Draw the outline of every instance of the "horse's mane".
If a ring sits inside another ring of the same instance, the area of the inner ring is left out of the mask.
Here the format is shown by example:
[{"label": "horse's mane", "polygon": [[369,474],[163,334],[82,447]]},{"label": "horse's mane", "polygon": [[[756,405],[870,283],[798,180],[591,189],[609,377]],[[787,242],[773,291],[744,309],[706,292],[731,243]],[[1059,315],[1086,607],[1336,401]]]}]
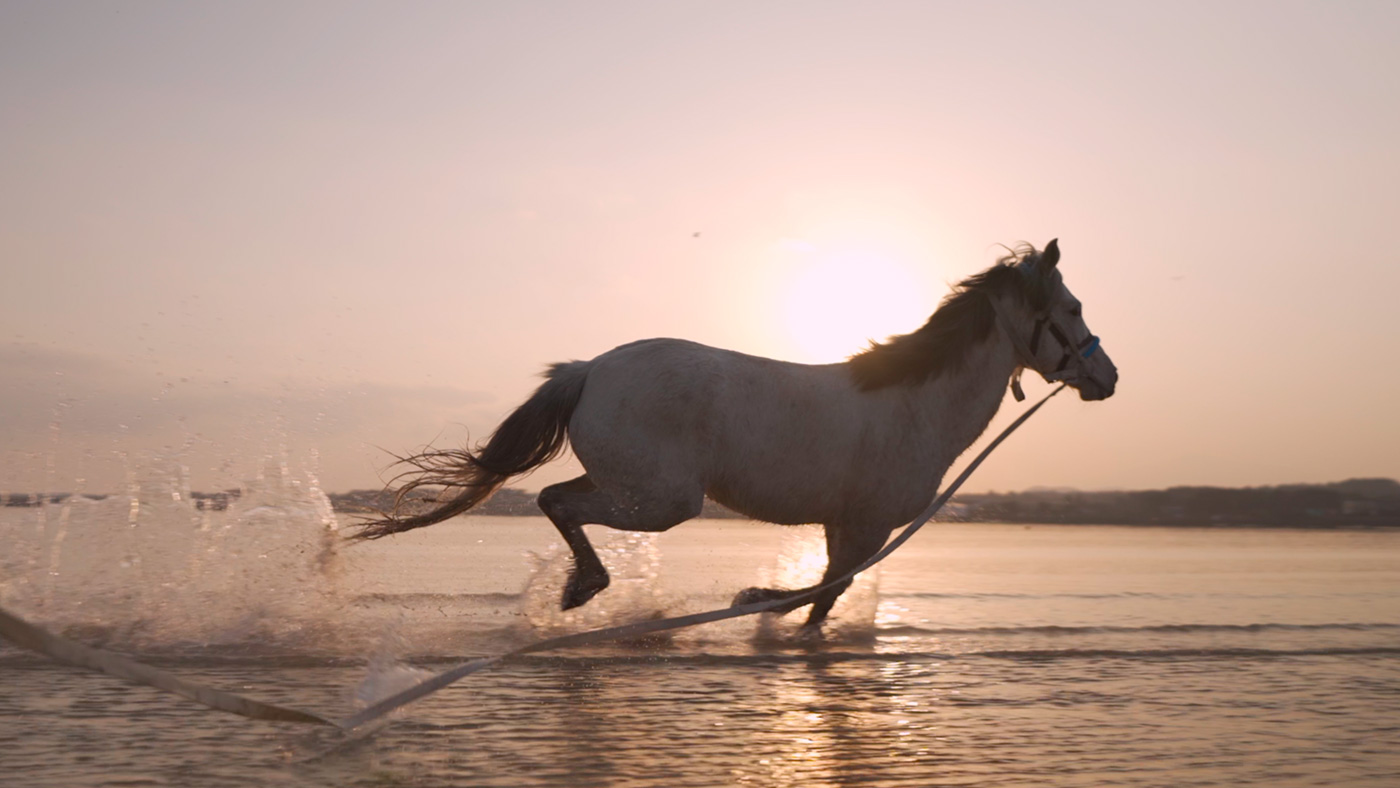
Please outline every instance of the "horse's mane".
[{"label": "horse's mane", "polygon": [[998,296],[1010,292],[1020,293],[1032,309],[1038,310],[1047,307],[1052,293],[1050,276],[1025,276],[1021,266],[1034,263],[1041,253],[1031,244],[1020,244],[991,267],[958,283],[923,326],[912,333],[890,337],[884,342],[871,342],[870,347],[849,358],[847,366],[859,390],[869,391],[897,385],[918,385],[962,366],[973,348],[987,338],[994,329],[996,318],[989,296]]}]

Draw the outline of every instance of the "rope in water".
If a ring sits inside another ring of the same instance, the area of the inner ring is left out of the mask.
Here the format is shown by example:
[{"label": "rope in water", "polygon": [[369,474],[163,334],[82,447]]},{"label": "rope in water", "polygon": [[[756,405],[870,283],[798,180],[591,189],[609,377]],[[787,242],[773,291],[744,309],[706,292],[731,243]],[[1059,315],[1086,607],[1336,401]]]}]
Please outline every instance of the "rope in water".
[{"label": "rope in water", "polygon": [[331,725],[348,731],[377,719],[483,669],[517,656],[598,643],[677,629],[764,612],[812,597],[824,590],[851,579],[880,562],[915,534],[955,493],[997,446],[1066,386],[1062,383],[1006,427],[912,523],[870,558],[841,577],[792,597],[740,605],[706,612],[616,626],[541,640],[498,656],[473,660],[439,673],[341,720],[270,704],[179,679],[172,674],[111,652],[83,645],[50,633],[0,609],[0,635],[19,647],[38,652],[66,664],[88,668],[179,695],[212,708],[253,719]]}]

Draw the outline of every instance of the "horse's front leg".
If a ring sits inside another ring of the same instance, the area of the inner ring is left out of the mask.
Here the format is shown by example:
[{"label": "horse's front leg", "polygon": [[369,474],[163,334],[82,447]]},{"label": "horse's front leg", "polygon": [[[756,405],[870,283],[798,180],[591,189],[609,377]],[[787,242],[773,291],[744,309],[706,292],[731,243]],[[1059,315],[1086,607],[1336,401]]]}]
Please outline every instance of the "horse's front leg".
[{"label": "horse's front leg", "polygon": [[891,529],[883,528],[860,529],[854,526],[839,526],[827,525],[825,529],[828,557],[828,565],[820,582],[812,586],[796,589],[749,587],[738,593],[732,601],[733,606],[789,599],[793,601],[774,607],[774,612],[785,614],[808,604],[814,605],[804,628],[818,630],[836,600],[850,586],[850,580],[822,591],[814,596],[803,596],[845,574],[873,555],[885,544]]},{"label": "horse's front leg", "polygon": [[[828,564],[821,582],[817,585],[825,585],[853,570],[880,550],[887,540],[892,528],[882,527],[826,524],[825,529],[828,557]],[[820,633],[821,625],[839,596],[851,585],[852,579],[848,579],[816,594],[804,629],[811,633]]]}]

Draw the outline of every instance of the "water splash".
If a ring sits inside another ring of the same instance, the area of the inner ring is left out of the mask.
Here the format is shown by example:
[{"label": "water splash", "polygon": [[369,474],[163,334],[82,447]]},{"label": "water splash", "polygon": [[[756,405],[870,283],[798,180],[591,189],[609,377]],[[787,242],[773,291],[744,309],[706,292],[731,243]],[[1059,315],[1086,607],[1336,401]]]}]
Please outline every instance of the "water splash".
[{"label": "water splash", "polygon": [[[355,708],[363,709],[413,686],[435,675],[434,671],[412,667],[401,660],[400,655],[409,650],[409,643],[403,636],[402,626],[404,622],[402,616],[395,624],[387,627],[381,633],[379,643],[368,661],[365,676],[353,691],[351,700]],[[402,712],[396,712],[393,716],[397,716]]]},{"label": "water splash", "polygon": [[313,474],[264,473],[240,486],[225,512],[201,508],[189,492],[188,470],[176,456],[129,459],[125,493],[101,498],[79,494],[33,506],[0,508],[0,535],[24,561],[6,561],[0,579],[0,601],[60,629],[71,631],[104,645],[144,650],[178,650],[191,646],[240,646],[310,640],[321,631],[337,599],[335,517]]},{"label": "water splash", "polygon": [[658,573],[660,554],[656,535],[648,533],[608,532],[595,547],[611,578],[610,586],[585,605],[566,611],[559,610],[562,592],[573,563],[572,554],[562,546],[553,545],[542,554],[532,553],[533,570],[522,595],[522,612],[537,636],[546,637],[655,618],[664,617],[669,606],[658,590]]}]

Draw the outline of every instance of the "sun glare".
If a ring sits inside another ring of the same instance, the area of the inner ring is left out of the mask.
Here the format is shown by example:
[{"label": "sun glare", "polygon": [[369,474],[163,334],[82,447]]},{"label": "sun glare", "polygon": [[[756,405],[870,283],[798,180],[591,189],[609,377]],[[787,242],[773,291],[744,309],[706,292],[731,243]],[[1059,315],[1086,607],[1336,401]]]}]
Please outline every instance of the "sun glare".
[{"label": "sun glare", "polygon": [[920,276],[910,265],[886,253],[855,249],[826,250],[796,241],[784,241],[782,247],[791,257],[791,271],[782,284],[781,311],[782,328],[801,361],[820,363],[840,361],[865,347],[871,339],[882,340],[890,335],[912,331],[922,324],[933,311],[938,295],[927,286],[928,277]]}]

